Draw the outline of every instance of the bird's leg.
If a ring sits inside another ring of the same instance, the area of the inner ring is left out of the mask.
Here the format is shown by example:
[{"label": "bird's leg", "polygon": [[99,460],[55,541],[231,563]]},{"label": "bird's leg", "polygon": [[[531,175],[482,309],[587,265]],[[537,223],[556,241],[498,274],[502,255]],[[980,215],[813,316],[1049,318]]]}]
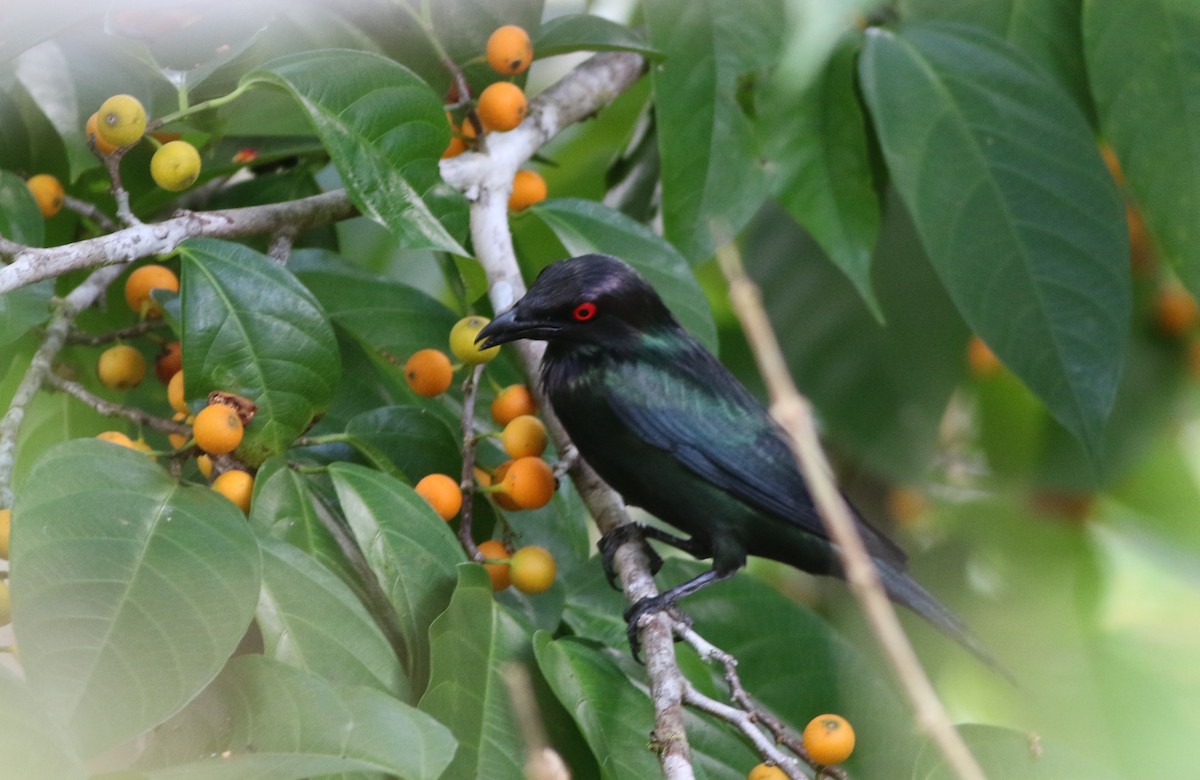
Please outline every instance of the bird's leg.
[{"label": "bird's leg", "polygon": [[645,541],[645,537],[651,529],[645,526],[635,523],[625,523],[608,532],[601,537],[597,544],[602,556],[602,564],[609,586],[616,590],[621,590],[617,583],[617,576],[614,563],[616,552],[627,541],[641,542],[649,559],[651,574],[656,574],[662,565],[662,559]]},{"label": "bird's leg", "polygon": [[[641,618],[648,614],[654,613],[673,608],[677,600],[695,593],[712,584],[728,578],[735,573],[736,568],[724,572],[715,568],[707,571],[694,578],[658,595],[641,599],[625,611],[624,616],[628,623],[627,632],[632,654],[635,660],[639,661],[640,642],[638,637]],[[691,622],[687,618],[682,622]]]}]

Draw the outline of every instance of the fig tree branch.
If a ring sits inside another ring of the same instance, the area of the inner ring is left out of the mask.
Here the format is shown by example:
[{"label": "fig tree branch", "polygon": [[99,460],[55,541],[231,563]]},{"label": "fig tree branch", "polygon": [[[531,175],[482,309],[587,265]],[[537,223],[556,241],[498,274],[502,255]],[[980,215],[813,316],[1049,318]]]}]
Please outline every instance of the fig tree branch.
[{"label": "fig tree branch", "polygon": [[[622,52],[594,55],[530,102],[529,116],[512,132],[488,134],[484,148],[477,152],[469,151],[441,162],[442,178],[463,192],[470,202],[470,223],[475,255],[488,273],[490,301],[497,312],[507,309],[526,290],[513,248],[507,210],[512,180],[519,167],[560,130],[599,111],[640,78],[645,64],[640,55]],[[660,613],[644,623],[642,641],[656,722],[653,738],[665,776],[674,780],[694,778],[682,712],[685,681],[675,661],[671,618]],[[629,522],[621,499],[580,459],[568,472],[602,534]],[[614,559],[627,598],[633,602],[657,593],[644,549],[640,544],[623,544]],[[536,381],[544,346],[524,340],[513,345],[545,416],[548,429],[559,453],[572,447],[568,436],[549,408]]]}]

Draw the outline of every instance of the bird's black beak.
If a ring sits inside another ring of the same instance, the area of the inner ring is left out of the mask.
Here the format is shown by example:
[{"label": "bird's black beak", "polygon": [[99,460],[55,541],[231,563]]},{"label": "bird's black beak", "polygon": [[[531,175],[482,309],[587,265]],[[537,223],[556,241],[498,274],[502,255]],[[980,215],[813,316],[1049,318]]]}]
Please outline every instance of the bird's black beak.
[{"label": "bird's black beak", "polygon": [[493,320],[478,332],[475,342],[481,349],[486,349],[523,338],[525,334],[525,328],[518,316],[517,308],[514,306]]}]

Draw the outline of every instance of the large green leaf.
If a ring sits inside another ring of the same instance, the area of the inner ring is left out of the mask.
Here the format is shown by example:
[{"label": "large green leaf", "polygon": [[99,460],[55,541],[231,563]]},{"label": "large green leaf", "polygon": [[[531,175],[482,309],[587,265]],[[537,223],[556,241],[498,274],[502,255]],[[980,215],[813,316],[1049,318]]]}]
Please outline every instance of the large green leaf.
[{"label": "large green leaf", "polygon": [[[44,220],[30,191],[22,179],[6,171],[0,171],[0,236],[28,246],[41,246],[44,239]],[[19,338],[30,327],[49,318],[49,304],[53,291],[53,282],[48,280],[0,294],[0,348]]]},{"label": "large green leaf", "polygon": [[45,710],[35,694],[24,681],[19,679],[6,668],[0,665],[0,763],[6,776],[26,780],[81,780],[88,776],[83,760],[76,755],[69,737]]},{"label": "large green leaf", "polygon": [[146,730],[178,710],[217,674],[250,623],[259,588],[260,564],[258,547],[240,512],[231,503],[208,488],[182,486],[144,455],[103,441],[83,440],[61,443],[40,460],[19,487],[14,513],[12,591],[15,627],[29,684],[52,714],[70,730],[84,755],[94,755]]},{"label": "large green leaf", "polygon": [[380,629],[349,587],[324,567],[312,565],[312,558],[291,545],[269,538],[262,538],[263,582],[256,615],[267,655],[318,675],[339,685],[366,685],[377,688],[402,700],[409,700],[411,692],[398,660]]},{"label": "large green leaf", "polygon": [[632,51],[654,58],[661,58],[661,53],[648,44],[638,32],[608,19],[590,14],[563,14],[547,21],[541,28],[539,35],[533,42],[535,57],[544,57],[578,51],[602,51],[623,50]]},{"label": "large green leaf", "polygon": [[269,258],[238,244],[208,239],[193,239],[180,246],[183,261],[182,295],[185,389],[190,400],[216,389],[247,397],[258,406],[257,415],[248,427],[238,455],[252,466],[286,449],[328,405],[340,376],[337,346],[333,330],[316,300],[293,276]]},{"label": "large green leaf", "polygon": [[685,259],[677,250],[646,226],[593,200],[555,199],[538,204],[530,210],[550,227],[569,252],[576,255],[597,252],[614,255],[631,264],[652,283],[681,324],[709,349],[716,349],[716,332],[710,308],[701,288]]},{"label": "large green leaf", "polygon": [[139,767],[147,780],[225,780],[229,778],[269,778],[273,780],[296,780],[342,772],[379,772],[409,780],[434,780],[441,776],[455,750],[455,740],[446,728],[423,713],[371,687],[336,685],[322,678],[261,656],[247,655],[233,659],[211,686],[189,707],[160,730]]},{"label": "large green leaf", "polygon": [[1164,257],[1174,264],[1193,294],[1200,294],[1200,137],[1200,5],[1190,0],[1146,0],[1136,3],[1088,2],[1084,3],[1084,42],[1088,71],[1104,137],[1113,145],[1137,205],[1142,209],[1147,228]]},{"label": "large green leaf", "polygon": [[369,564],[396,611],[406,651],[403,661],[414,691],[424,690],[429,673],[428,627],[449,601],[456,580],[455,567],[465,557],[456,537],[425,501],[408,485],[392,477],[355,464],[339,463],[330,466],[329,470],[343,513]]},{"label": "large green leaf", "polygon": [[591,646],[571,638],[554,640],[549,633],[542,631],[534,636],[534,649],[539,668],[556,696],[575,720],[600,765],[602,778],[656,777],[662,771],[654,753],[647,748],[647,737],[654,729],[653,709],[646,693],[633,685],[617,665],[609,658]]},{"label": "large green leaf", "polygon": [[523,779],[523,743],[501,675],[501,664],[514,660],[528,641],[528,635],[494,600],[490,580],[481,565],[465,564],[459,567],[458,585],[450,604],[429,629],[430,652],[433,660],[428,689],[418,705],[425,711],[450,728],[459,741],[460,749],[445,776],[446,780],[473,780],[484,776],[492,780]]},{"label": "large green leaf", "polygon": [[1004,41],[966,25],[910,25],[899,32],[871,29],[860,62],[861,83],[892,178],[913,219],[934,267],[967,322],[1095,457],[1099,452],[1104,421],[1111,410],[1123,361],[1130,313],[1129,251],[1123,209],[1087,124],[1069,97],[1039,68]]},{"label": "large green leaf", "polygon": [[770,168],[772,191],[787,211],[815,237],[832,261],[847,275],[877,318],[882,319],[882,312],[870,280],[871,259],[880,224],[880,206],[873,180],[865,123],[857,92],[855,73],[861,37],[844,38],[821,74],[801,95],[792,96],[780,91],[769,104],[770,119],[761,123],[767,136],[767,152],[774,165]]},{"label": "large green leaf", "polygon": [[428,85],[404,66],[376,54],[346,50],[297,52],[274,60],[244,77],[242,84],[269,83],[287,89],[308,112],[353,201],[365,215],[388,227],[403,247],[437,249],[466,255],[456,236],[466,233],[466,201],[441,180],[437,163],[450,138],[442,102]]},{"label": "large green leaf", "polygon": [[643,6],[652,45],[665,54],[665,61],[650,70],[655,93],[655,113],[662,170],[662,213],[665,236],[693,262],[707,256],[716,242],[733,237],[758,208],[766,194],[766,181],[758,155],[752,121],[740,101],[749,79],[772,62],[780,43],[782,4],[776,0],[730,3],[719,0],[647,0]]},{"label": "large green leaf", "polygon": [[458,437],[445,421],[422,408],[403,406],[389,406],[370,410],[354,417],[346,424],[346,433],[375,448],[389,459],[391,463],[414,483],[425,475],[436,472],[458,476],[462,462]]}]

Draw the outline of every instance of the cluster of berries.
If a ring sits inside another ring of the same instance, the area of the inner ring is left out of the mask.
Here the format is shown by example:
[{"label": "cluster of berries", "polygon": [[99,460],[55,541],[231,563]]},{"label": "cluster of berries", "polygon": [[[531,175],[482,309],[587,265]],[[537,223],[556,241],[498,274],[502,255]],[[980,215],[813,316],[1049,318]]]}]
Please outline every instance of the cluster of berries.
[{"label": "cluster of berries", "polygon": [[[556,485],[553,469],[542,457],[547,445],[547,433],[544,424],[536,415],[537,409],[533,396],[525,385],[517,384],[505,388],[497,393],[491,405],[491,417],[499,429],[496,434],[509,459],[492,470],[475,466],[475,491],[488,496],[500,507],[510,512],[544,507],[554,496]],[[555,577],[555,561],[548,551],[538,546],[527,546],[510,553],[502,540],[488,540],[478,545],[496,591],[511,585],[526,593],[540,593],[549,588]],[[432,398],[444,394],[452,384],[455,365],[443,350],[429,348],[416,351],[404,364],[404,376],[410,388],[419,395]],[[495,358],[501,348],[479,349],[474,339],[489,320],[478,316],[468,316],[455,324],[449,333],[449,350],[462,365],[473,366],[484,364]],[[462,508],[463,496],[459,481],[449,475],[436,473],[424,476],[414,488],[446,522],[455,518]]]},{"label": "cluster of berries", "polygon": [[[213,457],[233,453],[242,442],[246,425],[253,419],[255,408],[253,404],[239,397],[217,391],[210,394],[208,405],[193,416],[185,399],[181,342],[171,341],[163,343],[154,363],[156,377],[166,386],[167,401],[175,411],[174,420],[191,426],[191,435],[171,434],[167,437],[176,452],[195,446],[198,470],[206,478],[210,478],[214,469]],[[152,294],[155,289],[176,293],[181,289],[179,279],[171,269],[159,264],[147,264],[136,269],[127,277],[124,293],[127,304],[142,320],[162,317],[162,307]],[[120,343],[105,350],[97,360],[97,376],[110,389],[124,391],[139,386],[147,372],[147,364],[141,350],[130,344]],[[227,497],[244,512],[248,512],[254,481],[251,473],[237,468],[228,468],[211,481],[213,489]],[[155,450],[141,437],[135,440],[118,431],[106,431],[95,437],[155,456]]]},{"label": "cluster of berries", "polygon": [[[527,98],[521,87],[510,81],[498,81],[484,88],[475,102],[473,116],[469,111],[458,123],[449,111],[446,115],[453,135],[442,157],[447,158],[457,156],[474,144],[481,133],[494,132],[505,132],[515,129],[524,119],[528,110]],[[506,25],[496,29],[490,36],[486,46],[486,58],[491,67],[499,74],[510,77],[516,76],[526,71],[533,60],[533,49],[530,37],[524,29],[516,25]],[[546,181],[533,170],[519,170],[514,177],[508,206],[511,211],[518,212],[545,199],[547,195]]]}]

